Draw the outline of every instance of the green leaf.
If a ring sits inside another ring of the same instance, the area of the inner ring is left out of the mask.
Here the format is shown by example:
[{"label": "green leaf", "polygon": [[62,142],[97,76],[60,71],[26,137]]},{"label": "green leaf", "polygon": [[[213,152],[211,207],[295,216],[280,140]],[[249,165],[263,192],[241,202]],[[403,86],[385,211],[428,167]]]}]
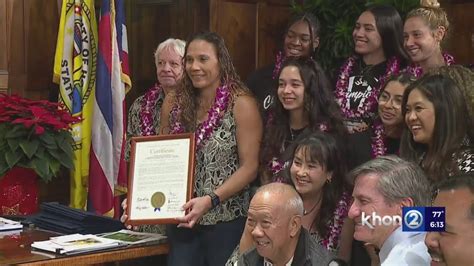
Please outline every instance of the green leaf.
[{"label": "green leaf", "polygon": [[0,180],[4,175],[10,168],[7,163],[4,157],[5,156],[0,156]]},{"label": "green leaf", "polygon": [[3,140],[5,137],[7,131],[6,124],[7,123],[0,123],[0,140]]},{"label": "green leaf", "polygon": [[45,147],[43,146],[39,146],[37,152],[35,154],[36,157],[44,159],[45,157]]},{"label": "green leaf", "polygon": [[53,134],[47,131],[40,135],[40,137],[41,141],[46,144],[52,145],[56,145],[55,136],[54,138]]},{"label": "green leaf", "polygon": [[45,182],[49,182],[50,181],[52,177],[52,173],[49,170],[49,165],[47,160],[38,158],[34,158],[30,163],[31,166],[36,172]]},{"label": "green leaf", "polygon": [[18,149],[20,140],[19,138],[8,138],[7,141],[9,146],[12,151],[16,151]]},{"label": "green leaf", "polygon": [[13,125],[9,131],[7,126],[6,128],[7,130],[7,131],[5,135],[5,138],[15,138],[24,137],[28,135],[28,131],[30,131],[23,126],[24,125],[18,124],[17,125]]},{"label": "green leaf", "polygon": [[50,171],[54,176],[59,172],[61,164],[57,161],[54,160],[50,161],[49,167]]},{"label": "green leaf", "polygon": [[72,161],[70,157],[66,156],[65,155],[64,153],[57,149],[52,149],[54,150],[48,150],[48,153],[62,165],[69,169],[72,169],[74,166]]},{"label": "green leaf", "polygon": [[39,144],[39,140],[34,138],[35,139],[29,140],[22,140],[19,145],[28,158],[31,159],[38,149]]},{"label": "green leaf", "polygon": [[15,166],[20,160],[23,156],[23,154],[22,152],[18,150],[19,151],[6,151],[5,156],[6,161],[9,167],[11,168]]}]

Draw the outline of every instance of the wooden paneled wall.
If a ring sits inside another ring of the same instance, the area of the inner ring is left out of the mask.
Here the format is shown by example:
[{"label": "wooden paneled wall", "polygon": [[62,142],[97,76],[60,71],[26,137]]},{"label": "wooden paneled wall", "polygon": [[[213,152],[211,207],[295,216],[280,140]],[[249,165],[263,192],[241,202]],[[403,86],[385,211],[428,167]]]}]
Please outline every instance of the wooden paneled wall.
[{"label": "wooden paneled wall", "polygon": [[474,20],[473,16],[474,12],[474,1],[445,1],[441,3],[447,12],[450,23],[450,28],[448,33],[448,37],[446,41],[446,48],[455,58],[457,64],[474,64]]},{"label": "wooden paneled wall", "polygon": [[[57,1],[15,0],[0,0],[0,86],[4,85],[11,89],[11,92],[29,97],[29,98],[46,99],[52,86],[52,71],[59,19]],[[7,78],[7,84],[5,84],[5,75]]]},{"label": "wooden paneled wall", "polygon": [[249,74],[257,68],[273,62],[276,54],[280,47],[287,21],[290,15],[290,0],[210,0],[210,29],[220,34],[225,40],[235,66],[242,79],[245,80]]},{"label": "wooden paneled wall", "polygon": [[10,14],[9,9],[11,5],[11,2],[6,0],[0,0],[0,92],[7,92],[8,86],[8,65],[9,43],[9,39],[8,37],[10,33],[9,20],[10,22]]},{"label": "wooden paneled wall", "polygon": [[154,51],[159,43],[171,37],[185,40],[192,34],[197,31],[209,29],[209,4],[208,0],[127,0],[127,25],[129,45],[129,54],[133,89],[127,94],[127,103],[131,104],[135,98],[144,93],[144,91],[156,82],[156,72],[153,55]]}]

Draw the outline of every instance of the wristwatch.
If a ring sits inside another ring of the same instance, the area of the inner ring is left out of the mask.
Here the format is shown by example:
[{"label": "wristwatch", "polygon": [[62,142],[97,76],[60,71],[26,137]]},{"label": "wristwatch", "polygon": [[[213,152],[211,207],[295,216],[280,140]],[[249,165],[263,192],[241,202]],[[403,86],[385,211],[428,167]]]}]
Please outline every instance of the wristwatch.
[{"label": "wristwatch", "polygon": [[214,192],[210,192],[208,195],[210,196],[211,200],[212,209],[219,205],[220,203],[220,199]]}]

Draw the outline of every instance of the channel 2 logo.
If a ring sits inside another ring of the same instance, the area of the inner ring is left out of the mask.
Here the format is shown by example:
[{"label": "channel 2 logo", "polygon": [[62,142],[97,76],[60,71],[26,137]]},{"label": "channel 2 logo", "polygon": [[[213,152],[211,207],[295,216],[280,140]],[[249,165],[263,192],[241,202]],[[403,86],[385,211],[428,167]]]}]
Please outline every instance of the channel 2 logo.
[{"label": "channel 2 logo", "polygon": [[439,231],[445,231],[445,207],[403,207],[402,214],[402,231],[416,231],[420,232]]}]

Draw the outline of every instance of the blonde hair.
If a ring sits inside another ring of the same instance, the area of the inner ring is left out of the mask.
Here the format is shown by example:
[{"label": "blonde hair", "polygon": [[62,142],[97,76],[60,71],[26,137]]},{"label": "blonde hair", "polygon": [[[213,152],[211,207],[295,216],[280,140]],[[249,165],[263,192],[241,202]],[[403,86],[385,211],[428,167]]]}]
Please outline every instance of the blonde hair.
[{"label": "blonde hair", "polygon": [[158,65],[159,56],[162,51],[166,49],[171,49],[175,51],[181,58],[184,56],[185,50],[185,45],[186,45],[185,41],[179,39],[169,38],[159,44],[154,53],[155,63],[155,65]]},{"label": "blonde hair", "polygon": [[[430,28],[433,31],[440,27],[444,27],[445,31],[444,37],[448,31],[449,27],[449,22],[445,10],[439,7],[439,3],[435,0],[434,3],[432,1],[429,5],[420,7],[412,10],[407,14],[406,20],[413,17],[420,17]],[[423,0],[422,3],[423,5]]]}]

